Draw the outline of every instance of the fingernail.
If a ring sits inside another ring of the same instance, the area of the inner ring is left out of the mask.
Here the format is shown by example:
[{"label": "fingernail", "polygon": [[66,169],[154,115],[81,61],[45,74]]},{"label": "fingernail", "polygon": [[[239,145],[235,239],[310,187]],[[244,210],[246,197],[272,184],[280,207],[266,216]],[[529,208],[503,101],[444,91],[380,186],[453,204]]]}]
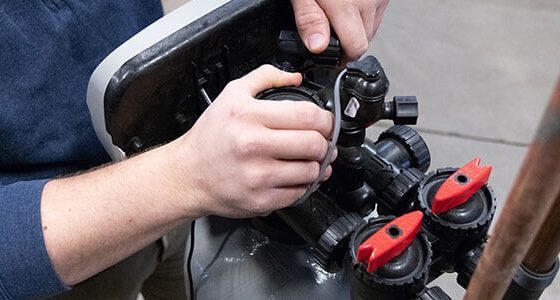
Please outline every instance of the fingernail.
[{"label": "fingernail", "polygon": [[307,40],[307,43],[311,51],[312,50],[317,50],[322,47],[323,44],[325,40],[325,36],[323,34],[319,33],[314,33],[309,36]]}]

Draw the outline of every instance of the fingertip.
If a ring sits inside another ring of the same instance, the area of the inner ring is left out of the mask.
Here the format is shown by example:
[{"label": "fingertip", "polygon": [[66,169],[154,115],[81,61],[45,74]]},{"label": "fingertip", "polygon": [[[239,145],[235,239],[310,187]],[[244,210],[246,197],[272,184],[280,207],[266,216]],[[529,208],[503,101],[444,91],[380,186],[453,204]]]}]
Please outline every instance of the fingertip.
[{"label": "fingertip", "polygon": [[281,70],[270,64],[263,64],[249,73],[260,73],[277,72],[281,72]]},{"label": "fingertip", "polygon": [[292,73],[281,70],[270,64],[266,64],[261,66],[239,79],[237,81],[250,91],[249,92],[253,97],[260,92],[267,89],[288,86],[296,86],[300,85],[303,79],[301,74],[297,73]]},{"label": "fingertip", "polygon": [[330,22],[340,41],[342,47],[345,54],[353,60],[358,58],[365,53],[368,47],[368,41],[366,31],[364,27],[362,18],[359,7],[356,5],[339,5],[337,1],[325,1],[324,5],[325,12],[328,17]]},{"label": "fingertip", "polygon": [[289,73],[293,81],[293,86],[298,86],[302,84],[303,79],[303,75],[300,73],[298,72],[294,72],[296,73]]},{"label": "fingertip", "polygon": [[330,35],[330,23],[323,9],[316,0],[292,0],[296,25],[303,42],[309,51],[316,54],[323,52],[327,48]]},{"label": "fingertip", "polygon": [[325,181],[329,179],[332,174],[332,167],[330,164],[325,170],[323,178],[322,177],[321,181]]},{"label": "fingertip", "polygon": [[276,85],[281,86],[293,85],[295,86],[300,85],[303,79],[303,77],[301,73],[295,72],[288,72],[280,69],[272,65],[268,64],[261,66],[265,68],[265,72],[272,72],[278,74],[277,80],[276,81]]},{"label": "fingertip", "polygon": [[364,34],[364,36],[360,38],[358,38],[349,46],[344,49],[347,56],[353,61],[359,59],[361,56],[367,52],[369,45],[369,43],[367,38]]},{"label": "fingertip", "polygon": [[338,155],[338,149],[336,146],[333,150],[333,151],[330,158],[330,163],[333,163],[336,159]]}]

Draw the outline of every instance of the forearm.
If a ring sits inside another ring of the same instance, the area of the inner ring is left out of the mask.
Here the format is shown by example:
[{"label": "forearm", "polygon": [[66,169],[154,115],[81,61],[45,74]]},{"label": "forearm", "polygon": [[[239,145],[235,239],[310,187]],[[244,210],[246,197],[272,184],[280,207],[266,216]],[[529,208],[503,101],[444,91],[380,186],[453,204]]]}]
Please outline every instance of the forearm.
[{"label": "forearm", "polygon": [[275,87],[301,84],[301,75],[282,72],[271,66],[264,66],[229,84],[187,133],[173,142],[120,163],[81,175],[49,182],[43,190],[41,202],[41,217],[46,248],[54,268],[65,283],[71,285],[81,281],[125,258],[182,222],[210,214],[238,218],[266,215],[273,211],[290,205],[304,194],[307,186],[319,177],[319,162],[325,158],[332,129],[332,114],[309,102],[260,101],[253,97],[261,91]]},{"label": "forearm", "polygon": [[164,146],[117,164],[77,176],[51,181],[45,185],[42,196],[41,205],[42,225],[46,247],[54,267],[62,280],[69,285],[75,284],[97,273],[127,257],[161,236],[179,224],[200,216],[195,205],[196,201],[184,193],[184,187],[178,187],[170,174],[173,170],[173,159],[169,159],[171,151],[164,151]]}]

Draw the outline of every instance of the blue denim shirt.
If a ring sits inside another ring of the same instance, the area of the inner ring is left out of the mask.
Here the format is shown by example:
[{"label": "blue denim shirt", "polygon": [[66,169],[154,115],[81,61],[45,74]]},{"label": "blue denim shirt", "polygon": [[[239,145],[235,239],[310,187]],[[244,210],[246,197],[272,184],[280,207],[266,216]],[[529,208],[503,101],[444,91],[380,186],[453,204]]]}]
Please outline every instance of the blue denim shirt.
[{"label": "blue denim shirt", "polygon": [[69,289],[59,279],[52,266],[44,245],[40,215],[40,200],[44,183],[50,178],[88,168],[105,162],[109,159],[96,137],[90,119],[86,104],[86,89],[90,74],[106,55],[134,34],[162,16],[161,2],[156,0],[0,0],[0,299],[22,299],[42,297]]}]

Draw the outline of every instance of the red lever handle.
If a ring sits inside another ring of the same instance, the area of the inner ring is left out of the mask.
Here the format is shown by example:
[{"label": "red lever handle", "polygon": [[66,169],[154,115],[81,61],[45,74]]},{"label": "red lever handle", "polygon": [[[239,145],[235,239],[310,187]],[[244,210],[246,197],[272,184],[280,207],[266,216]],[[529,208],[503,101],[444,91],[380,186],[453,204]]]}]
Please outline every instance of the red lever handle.
[{"label": "red lever handle", "polygon": [[458,170],[449,177],[444,182],[435,194],[432,204],[432,210],[435,214],[439,214],[455,208],[464,203],[485,184],[487,183],[492,169],[492,166],[480,166],[480,158],[477,157]]},{"label": "red lever handle", "polygon": [[371,272],[382,266],[402,253],[413,241],[420,230],[423,217],[423,213],[419,211],[416,211],[406,214],[396,219],[385,225],[379,230],[373,234],[359,246],[357,256],[358,262],[368,262],[367,271]]}]

